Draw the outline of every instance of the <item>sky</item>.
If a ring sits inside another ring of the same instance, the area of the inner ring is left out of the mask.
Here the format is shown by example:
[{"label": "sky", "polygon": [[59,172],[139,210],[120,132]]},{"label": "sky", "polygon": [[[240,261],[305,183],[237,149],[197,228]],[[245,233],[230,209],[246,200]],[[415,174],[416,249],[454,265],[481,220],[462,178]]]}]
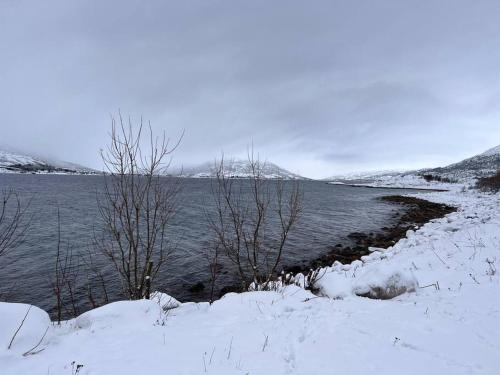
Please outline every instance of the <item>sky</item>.
[{"label": "sky", "polygon": [[101,169],[99,150],[108,144],[112,117],[120,113],[135,124],[142,118],[150,123],[156,135],[164,132],[175,140],[185,131],[180,147],[175,151],[173,164],[187,166],[212,160],[222,153],[236,157],[245,156],[251,143],[260,157],[304,176],[318,178],[356,171],[421,168],[446,165],[481,152],[500,143],[500,1],[441,0],[437,1],[278,1],[190,1],[0,0],[0,147],[73,162]]}]

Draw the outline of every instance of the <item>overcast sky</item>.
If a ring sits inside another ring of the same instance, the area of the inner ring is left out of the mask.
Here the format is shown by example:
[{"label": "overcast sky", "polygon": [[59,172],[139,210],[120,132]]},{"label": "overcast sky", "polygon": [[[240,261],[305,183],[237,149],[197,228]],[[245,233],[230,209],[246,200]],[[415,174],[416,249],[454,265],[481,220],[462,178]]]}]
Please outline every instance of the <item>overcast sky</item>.
[{"label": "overcast sky", "polygon": [[500,1],[288,1],[70,1],[0,0],[0,145],[100,168],[99,149],[106,145],[111,116],[119,111],[136,121],[142,115],[159,132],[164,130],[175,139],[185,129],[185,136],[174,162],[186,165],[211,160],[223,151],[227,155],[242,156],[251,141],[261,157],[308,177],[322,177],[352,171],[413,168],[444,165],[500,144]]}]

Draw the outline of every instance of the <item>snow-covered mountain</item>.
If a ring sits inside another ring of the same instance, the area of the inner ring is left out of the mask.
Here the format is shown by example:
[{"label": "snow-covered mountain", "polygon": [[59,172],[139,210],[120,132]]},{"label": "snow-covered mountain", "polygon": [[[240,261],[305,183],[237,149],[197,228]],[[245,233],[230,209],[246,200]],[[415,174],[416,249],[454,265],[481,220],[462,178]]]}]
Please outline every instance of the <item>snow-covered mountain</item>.
[{"label": "snow-covered mountain", "polygon": [[500,145],[488,150],[480,154],[450,165],[443,167],[426,170],[423,172],[437,174],[443,176],[458,179],[488,176],[493,174],[500,170]]},{"label": "snow-covered mountain", "polygon": [[456,181],[461,182],[484,176],[491,176],[500,170],[500,145],[477,155],[444,167],[432,168],[410,171],[387,171],[357,172],[341,175],[333,176],[324,180],[331,181],[335,183],[372,183],[376,182],[385,185],[403,184],[408,186],[414,183],[421,183],[422,176],[429,175],[445,178],[444,182],[449,181]]},{"label": "snow-covered mountain", "polygon": [[400,170],[382,170],[378,171],[354,172],[349,173],[336,175],[324,179],[322,180],[329,181],[340,181],[344,180],[348,181],[357,180],[363,180],[383,177],[388,176],[396,176],[400,175],[406,171]]},{"label": "snow-covered mountain", "polygon": [[[224,171],[226,176],[233,178],[247,178],[252,175],[249,161],[242,159],[233,159],[224,161]],[[306,178],[282,168],[275,164],[270,162],[261,162],[261,167],[262,177],[268,179],[274,179],[278,178],[289,179],[306,179]],[[194,167],[183,168],[181,172],[181,177],[206,178],[212,178],[216,176],[216,169],[215,162],[207,162]]]},{"label": "snow-covered mountain", "polygon": [[65,173],[86,174],[95,173],[95,171],[89,168],[77,164],[36,157],[14,152],[0,150],[0,173]]}]

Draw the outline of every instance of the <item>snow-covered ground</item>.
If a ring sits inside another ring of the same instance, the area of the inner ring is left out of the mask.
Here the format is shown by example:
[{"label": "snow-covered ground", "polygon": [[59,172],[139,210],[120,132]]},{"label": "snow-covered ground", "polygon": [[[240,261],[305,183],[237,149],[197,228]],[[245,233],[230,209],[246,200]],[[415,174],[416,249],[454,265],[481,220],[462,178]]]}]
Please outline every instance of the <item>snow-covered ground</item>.
[{"label": "snow-covered ground", "polygon": [[339,181],[333,181],[328,183],[333,184],[347,184],[351,186],[385,187],[391,188],[418,189],[433,189],[457,191],[466,189],[475,182],[471,179],[467,179],[462,182],[456,183],[444,183],[436,181],[427,181],[423,178],[415,174],[407,173],[408,174],[382,175],[372,176],[361,182]]},{"label": "snow-covered ground", "polygon": [[[251,292],[240,294],[228,294],[212,305],[205,303],[179,303],[165,295],[149,300],[113,303],[86,313],[59,326],[52,323],[44,311],[32,306],[9,350],[9,344],[29,308],[26,304],[0,303],[0,374],[353,374],[500,374],[500,285],[498,269],[500,265],[500,196],[468,190],[455,189],[447,192],[425,193],[424,199],[456,205],[460,209],[444,218],[435,220],[414,231],[391,248],[374,250],[370,255],[349,265],[336,264],[320,272],[320,296],[290,284],[276,292]],[[404,293],[387,300],[366,298],[358,295],[376,295]]]}]

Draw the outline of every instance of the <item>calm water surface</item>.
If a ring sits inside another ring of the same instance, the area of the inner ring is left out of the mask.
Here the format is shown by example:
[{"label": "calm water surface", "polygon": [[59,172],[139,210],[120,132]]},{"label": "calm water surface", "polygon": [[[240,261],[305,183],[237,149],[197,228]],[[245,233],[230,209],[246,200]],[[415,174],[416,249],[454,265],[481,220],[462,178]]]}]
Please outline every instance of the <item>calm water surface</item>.
[{"label": "calm water surface", "polygon": [[[34,216],[24,243],[17,249],[0,260],[0,294],[5,300],[31,303],[50,311],[54,303],[50,285],[57,242],[57,206],[60,210],[62,236],[75,253],[86,251],[91,243],[95,226],[100,221],[95,197],[102,191],[103,180],[101,176],[39,175],[0,174],[0,189],[13,188],[25,197],[32,197],[30,209]],[[374,232],[391,223],[396,206],[377,200],[381,196],[395,193],[391,189],[369,189],[327,184],[319,181],[304,181],[302,185],[304,193],[304,210],[297,228],[290,240],[283,262],[289,265],[305,263],[316,258],[338,243],[349,244],[347,235],[353,231]],[[156,288],[166,292],[181,300],[203,300],[207,298],[207,294],[190,292],[188,288],[199,282],[206,283],[209,278],[207,261],[204,255],[212,237],[207,225],[205,213],[211,206],[211,179],[183,179],[178,211],[172,223],[170,234],[176,248],[157,281]]]}]

